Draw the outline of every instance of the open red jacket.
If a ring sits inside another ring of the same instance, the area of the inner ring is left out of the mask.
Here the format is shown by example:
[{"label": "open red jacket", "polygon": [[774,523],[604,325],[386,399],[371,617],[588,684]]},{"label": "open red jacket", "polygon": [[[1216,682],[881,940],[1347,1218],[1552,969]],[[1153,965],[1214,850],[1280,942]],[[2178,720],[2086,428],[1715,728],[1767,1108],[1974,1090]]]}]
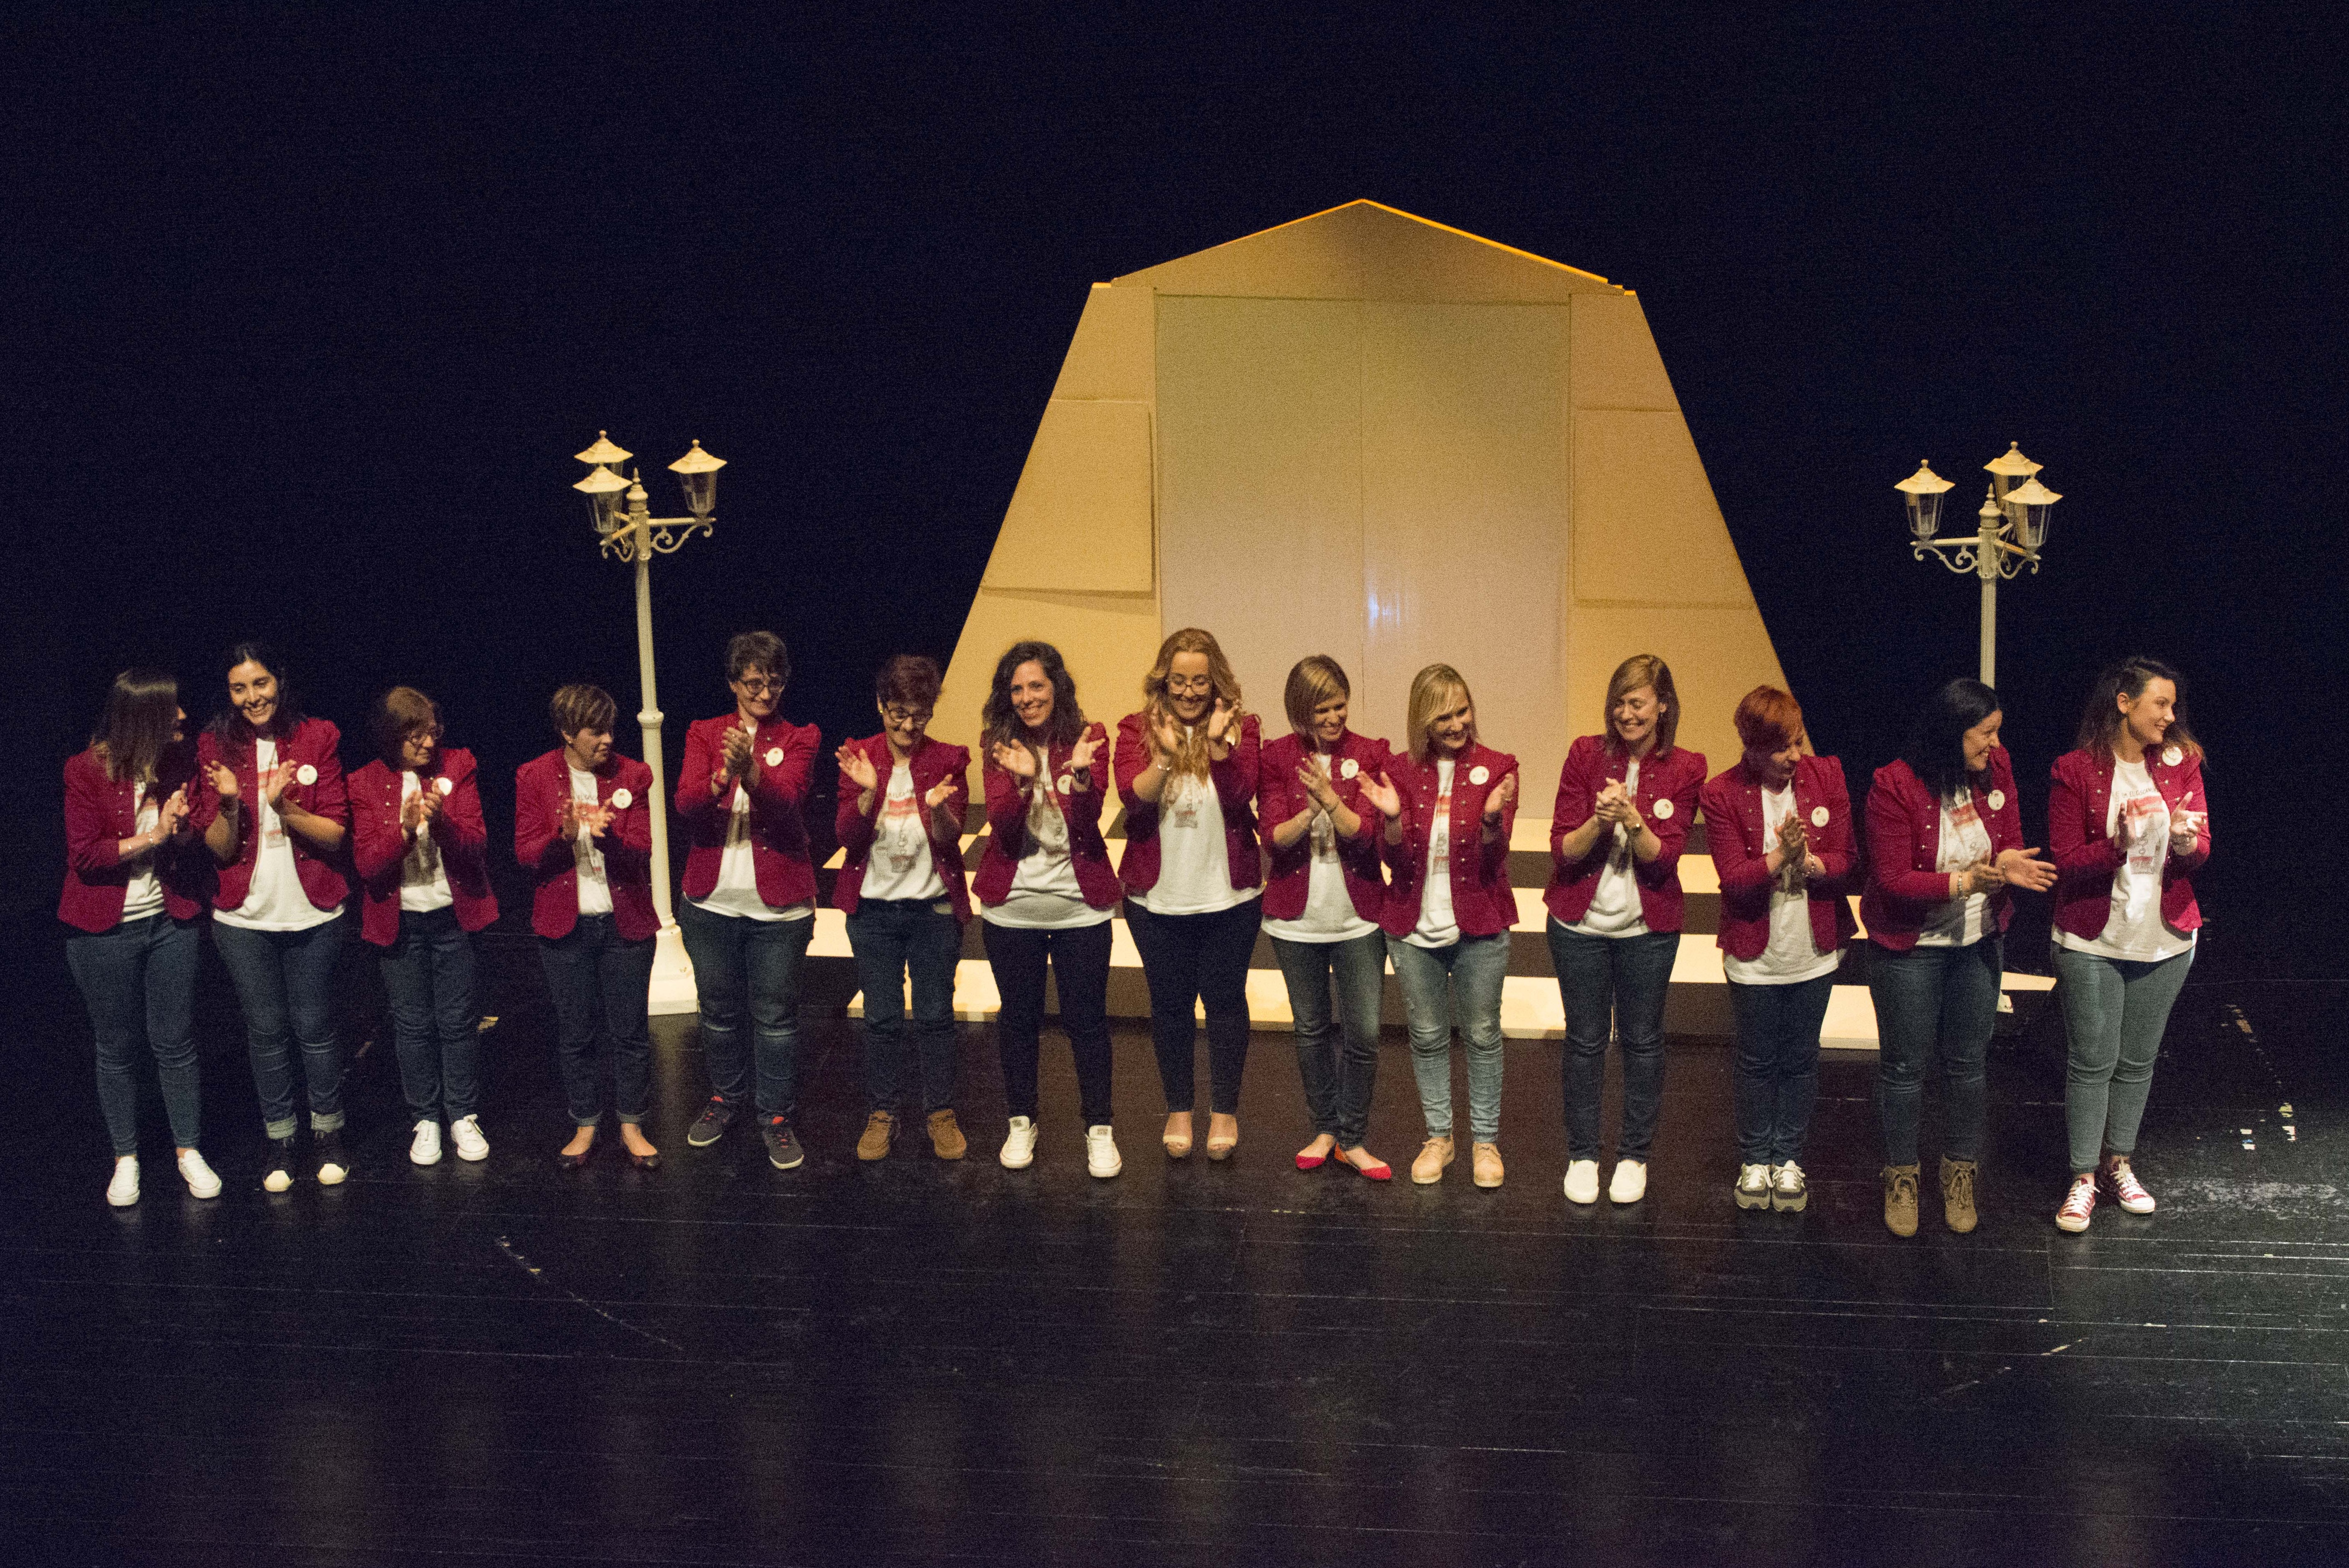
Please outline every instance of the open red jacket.
[{"label": "open red jacket", "polygon": [[[1293,732],[1266,743],[1261,752],[1257,810],[1269,864],[1262,912],[1267,919],[1294,920],[1304,915],[1310,890],[1312,852],[1309,832],[1284,849],[1274,843],[1273,829],[1306,809],[1311,799],[1297,776],[1310,754],[1307,743]],[[1330,784],[1341,801],[1362,819],[1362,830],[1355,839],[1340,838],[1335,847],[1346,887],[1357,915],[1375,922],[1383,919],[1386,888],[1378,846],[1385,819],[1362,795],[1362,785],[1387,769],[1391,754],[1387,742],[1348,732],[1331,758]]]},{"label": "open red jacket", "polygon": [[[907,762],[917,810],[922,817],[933,861],[958,921],[968,921],[970,911],[959,833],[968,802],[968,750],[925,736]],[[875,815],[869,816],[856,809],[861,789],[843,771],[839,776],[835,834],[843,852],[843,864],[834,883],[833,905],[846,914],[854,914],[859,903],[877,822],[895,764],[885,732],[850,742],[872,763],[876,775]],[[936,829],[936,815],[920,804],[930,789],[949,777],[954,784],[944,806],[957,831],[942,835]]]},{"label": "open red jacket", "polygon": [[[1230,883],[1236,888],[1256,888],[1262,878],[1254,808],[1258,782],[1261,747],[1259,722],[1252,713],[1241,717],[1239,735],[1224,760],[1209,764],[1209,780],[1222,813]],[[1160,868],[1159,805],[1140,798],[1133,783],[1149,765],[1152,754],[1143,731],[1145,714],[1137,711],[1120,720],[1113,759],[1118,794],[1124,809],[1126,846],[1118,871],[1128,890],[1143,893],[1155,886]]]},{"label": "open red jacket", "polygon": [[[1508,870],[1509,839],[1517,804],[1513,800],[1502,812],[1497,840],[1484,839],[1482,820],[1487,795],[1519,769],[1516,758],[1474,742],[1455,761],[1450,815],[1450,875],[1454,919],[1464,937],[1485,937],[1506,932],[1516,923],[1516,909]],[[1422,914],[1431,834],[1440,783],[1437,757],[1415,763],[1406,752],[1392,754],[1385,773],[1401,795],[1403,834],[1400,844],[1385,844],[1383,816],[1377,828],[1391,877],[1383,907],[1382,927],[1391,937],[1404,938],[1416,927]]]},{"label": "open red jacket", "polygon": [[[813,900],[817,891],[802,808],[812,781],[821,732],[816,725],[795,726],[778,717],[760,725],[753,742],[757,771],[742,783],[750,800],[750,836],[759,898],[771,908],[781,909]],[[688,898],[706,898],[717,887],[731,816],[732,792],[712,794],[711,783],[722,770],[724,732],[738,726],[737,714],[697,721],[689,726],[675,797],[676,809],[688,826],[689,846],[682,886]]]},{"label": "open red jacket", "polygon": [[[358,768],[348,779],[354,861],[359,881],[362,939],[377,946],[388,947],[398,940],[401,905],[401,868],[409,846],[400,821],[404,771],[378,759]],[[420,776],[422,787],[441,795],[443,805],[432,832],[452,894],[454,914],[461,929],[477,932],[496,920],[499,909],[486,873],[486,829],[473,755],[463,748],[439,748],[429,773]]]},{"label": "open red jacket", "polygon": [[[237,775],[240,792],[237,857],[220,869],[212,904],[220,910],[235,911],[248,898],[258,848],[260,789],[256,766],[257,749],[250,738],[225,748],[209,729],[198,738],[196,779],[207,780],[204,763],[223,763]],[[330,721],[305,717],[290,733],[275,737],[278,761],[311,770],[308,783],[298,774],[279,797],[311,814],[348,826],[346,782],[338,759],[339,731]],[[344,868],[347,849],[332,857],[321,856],[297,833],[287,833],[303,890],[316,909],[336,909],[350,890]],[[220,814],[219,796],[206,781],[190,786],[191,826],[201,836]]]},{"label": "open red jacket", "polygon": [[[1654,861],[1631,863],[1644,922],[1650,932],[1679,932],[1684,924],[1684,901],[1677,870],[1705,778],[1706,758],[1688,748],[1676,745],[1669,750],[1652,750],[1641,762],[1634,805],[1661,846]],[[1585,919],[1606,865],[1612,835],[1601,832],[1588,853],[1571,863],[1562,858],[1562,840],[1593,816],[1598,795],[1608,783],[1621,783],[1628,775],[1630,758],[1609,746],[1604,735],[1586,735],[1574,741],[1562,767],[1550,834],[1553,871],[1544,896],[1548,911],[1562,924],[1569,926]]]},{"label": "open red jacket", "polygon": [[[2055,925],[2076,937],[2093,940],[2101,935],[2110,917],[2113,882],[2126,857],[2106,831],[2116,760],[2110,752],[2075,751],[2059,757],[2053,768],[2047,850],[2059,873],[2054,889]],[[2173,763],[2168,750],[2148,750],[2143,760],[2147,773],[2168,806],[2203,813],[2193,852],[2168,853],[2162,873],[2161,917],[2166,926],[2181,932],[2198,929],[2201,920],[2189,874],[2208,861],[2211,846],[2210,826],[2199,759],[2178,747]]]},{"label": "open red jacket", "polygon": [[[1093,757],[1081,785],[1067,767],[1073,747],[1055,743],[1049,752],[1050,794],[1066,819],[1072,866],[1085,902],[1093,909],[1113,909],[1121,897],[1117,873],[1112,868],[1100,826],[1104,794],[1102,784],[1111,757],[1104,728],[1094,722],[1084,732],[1095,743]],[[1020,778],[997,766],[990,753],[981,767],[989,832],[972,888],[982,906],[999,906],[1009,898],[1019,864],[1031,849],[1026,825],[1030,800]]]},{"label": "open red jacket", "polygon": [[[1718,948],[1744,962],[1760,959],[1769,945],[1774,884],[1765,858],[1777,846],[1775,835],[1765,832],[1762,787],[1741,762],[1706,783],[1700,798],[1722,893]],[[1840,763],[1833,757],[1804,756],[1797,760],[1791,784],[1796,814],[1805,825],[1809,848],[1826,869],[1806,883],[1813,942],[1822,953],[1837,950],[1856,930],[1848,902],[1857,866],[1857,834]]]},{"label": "open red jacket", "polygon": [[[1866,805],[1868,867],[1860,912],[1870,940],[1896,952],[1911,950],[1934,906],[1949,902],[1949,872],[1939,870],[1940,802],[1905,761],[1896,761],[1877,771]],[[2002,745],[1992,748],[1983,774],[1973,785],[1975,808],[1991,838],[1993,856],[2023,846],[2019,805],[2009,753]],[[1987,896],[1986,922],[1990,933],[2003,933],[2013,917],[2013,900],[2003,884]]]},{"label": "open red jacket", "polygon": [[[109,930],[120,922],[127,888],[135,868],[119,860],[119,841],[136,835],[140,789],[135,781],[111,779],[94,747],[73,755],[64,765],[64,817],[67,865],[57,915],[68,925],[93,933]],[[199,913],[212,884],[210,853],[191,835],[159,845],[150,860],[163,893],[166,911],[175,919],[191,919]],[[184,786],[192,805],[198,789],[191,784],[197,747],[184,743],[171,748],[160,761],[155,789],[159,803]]]},{"label": "open red jacket", "polygon": [[[559,830],[563,803],[571,798],[569,765],[564,750],[559,746],[516,769],[515,857],[534,880],[532,929],[550,940],[568,935],[576,926],[579,912],[574,841]],[[614,811],[614,819],[598,843],[614,910],[615,929],[624,940],[638,940],[654,936],[659,929],[650,878],[651,817],[651,771],[645,763],[616,753],[596,771],[598,801]]]}]

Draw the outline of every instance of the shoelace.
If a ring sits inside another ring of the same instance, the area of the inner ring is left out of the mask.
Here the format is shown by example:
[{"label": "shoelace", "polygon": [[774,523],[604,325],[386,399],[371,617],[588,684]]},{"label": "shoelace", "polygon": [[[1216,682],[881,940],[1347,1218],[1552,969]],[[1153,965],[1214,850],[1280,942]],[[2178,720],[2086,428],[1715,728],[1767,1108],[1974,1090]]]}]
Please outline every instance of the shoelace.
[{"label": "shoelace", "polygon": [[1971,1202],[1974,1173],[1970,1167],[1960,1165],[1951,1167],[1948,1185],[1948,1198],[1953,1201]]},{"label": "shoelace", "polygon": [[1791,1161],[1779,1168],[1774,1184],[1782,1187],[1787,1186],[1791,1178],[1791,1184],[1798,1188],[1804,1184],[1804,1176],[1799,1166]]},{"label": "shoelace", "polygon": [[2096,1199],[2093,1178],[2075,1179],[2061,1209],[2062,1214],[2091,1214]]}]

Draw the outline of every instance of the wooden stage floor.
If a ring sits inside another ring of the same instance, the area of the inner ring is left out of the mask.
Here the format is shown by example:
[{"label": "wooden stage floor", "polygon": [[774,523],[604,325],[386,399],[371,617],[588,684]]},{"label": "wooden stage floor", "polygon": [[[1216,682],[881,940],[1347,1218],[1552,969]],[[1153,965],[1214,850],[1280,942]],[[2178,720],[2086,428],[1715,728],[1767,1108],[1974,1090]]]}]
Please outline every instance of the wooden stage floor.
[{"label": "wooden stage floor", "polygon": [[[999,1168],[1000,1087],[988,1031],[962,1033],[969,1160],[949,1167],[913,1149],[860,1167],[854,1027],[834,1017],[806,1024],[808,1166],[773,1173],[745,1125],[708,1152],[681,1137],[703,1090],[690,1019],[657,1020],[659,1172],[553,1168],[564,1120],[526,945],[494,942],[489,1163],[410,1168],[385,1043],[353,1068],[359,1167],[345,1188],[264,1195],[249,1082],[222,994],[207,1003],[208,1147],[229,1189],[212,1204],[184,1197],[150,1103],[145,1201],[110,1211],[82,1016],[69,992],[26,996],[15,1048],[22,1139],[0,1213],[0,1480],[14,1561],[48,1564],[740,1563],[2062,1563],[2336,1561],[2349,1547],[2349,1137],[2343,1135],[2342,988],[2189,987],[2173,1025],[2139,1158],[2163,1211],[2062,1236],[2061,1031],[2052,1009],[1996,1046],[1981,1231],[1897,1241],[1881,1228],[1868,1060],[1829,1061],[1812,1147],[1813,1209],[1802,1217],[1734,1210],[1726,1048],[1676,1044],[1650,1198],[1628,1210],[1564,1202],[1556,1045],[1510,1043],[1501,1188],[1381,1186],[1289,1163],[1306,1133],[1288,1035],[1257,1037],[1235,1161],[1164,1160],[1155,1071],[1138,1027],[1118,1034],[1119,1179],[1086,1177],[1064,1046],[1047,1036],[1043,1149],[1029,1172]],[[1371,1144],[1401,1168],[1421,1131],[1405,1049],[1389,1030]]]}]

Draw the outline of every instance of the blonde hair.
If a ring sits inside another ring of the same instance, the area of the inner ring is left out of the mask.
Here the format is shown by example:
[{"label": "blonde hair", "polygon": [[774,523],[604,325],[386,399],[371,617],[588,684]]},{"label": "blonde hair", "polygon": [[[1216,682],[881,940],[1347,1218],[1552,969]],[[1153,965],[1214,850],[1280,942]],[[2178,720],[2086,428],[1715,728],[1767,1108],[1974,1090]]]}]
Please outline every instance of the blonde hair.
[{"label": "blonde hair", "polygon": [[1622,745],[1614,729],[1613,708],[1623,695],[1645,686],[1652,689],[1661,705],[1653,750],[1658,755],[1671,751],[1674,743],[1681,708],[1670,667],[1658,656],[1645,654],[1630,657],[1619,665],[1609,681],[1602,717],[1601,733],[1609,752],[1621,753]]},{"label": "blonde hair", "polygon": [[1448,704],[1454,691],[1471,706],[1467,742],[1473,746],[1477,741],[1473,696],[1464,678],[1450,665],[1437,662],[1423,669],[1413,680],[1407,704],[1406,728],[1410,755],[1415,763],[1425,763],[1431,753],[1428,732],[1434,719]]},{"label": "blonde hair", "polygon": [[1316,708],[1333,699],[1350,699],[1350,688],[1342,668],[1330,656],[1315,654],[1299,660],[1288,674],[1284,693],[1285,711],[1294,732],[1312,749],[1311,727]]},{"label": "blonde hair", "polygon": [[[1207,659],[1213,699],[1228,708],[1234,740],[1245,713],[1239,681],[1212,633],[1188,627],[1169,635],[1162,644],[1153,667],[1143,681],[1144,723],[1153,728],[1170,712],[1166,700],[1166,686],[1174,657],[1185,653],[1202,654]],[[1206,777],[1210,764],[1205,723],[1193,729],[1180,743],[1170,772]]]}]

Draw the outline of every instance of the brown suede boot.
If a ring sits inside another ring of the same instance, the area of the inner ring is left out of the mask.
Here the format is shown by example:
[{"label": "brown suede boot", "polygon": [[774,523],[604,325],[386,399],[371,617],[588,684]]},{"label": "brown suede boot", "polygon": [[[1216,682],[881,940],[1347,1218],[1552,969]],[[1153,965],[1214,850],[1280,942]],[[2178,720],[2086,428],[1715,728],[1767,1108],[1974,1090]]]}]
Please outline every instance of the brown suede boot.
[{"label": "brown suede boot", "polygon": [[1948,1227],[1954,1232],[1964,1234],[1975,1229],[1978,1219],[1975,1199],[1976,1162],[1955,1160],[1944,1156],[1940,1162],[1939,1179]]},{"label": "brown suede boot", "polygon": [[1885,1223],[1894,1235],[1905,1238],[1916,1235],[1919,1220],[1919,1165],[1887,1166],[1883,1168]]},{"label": "brown suede boot", "polygon": [[896,1119],[891,1112],[875,1111],[869,1114],[866,1125],[855,1147],[856,1158],[862,1161],[878,1161],[887,1157],[893,1140]]},{"label": "brown suede boot", "polygon": [[927,1118],[927,1130],[936,1158],[945,1160],[960,1160],[966,1156],[968,1144],[951,1108],[930,1113]]}]

